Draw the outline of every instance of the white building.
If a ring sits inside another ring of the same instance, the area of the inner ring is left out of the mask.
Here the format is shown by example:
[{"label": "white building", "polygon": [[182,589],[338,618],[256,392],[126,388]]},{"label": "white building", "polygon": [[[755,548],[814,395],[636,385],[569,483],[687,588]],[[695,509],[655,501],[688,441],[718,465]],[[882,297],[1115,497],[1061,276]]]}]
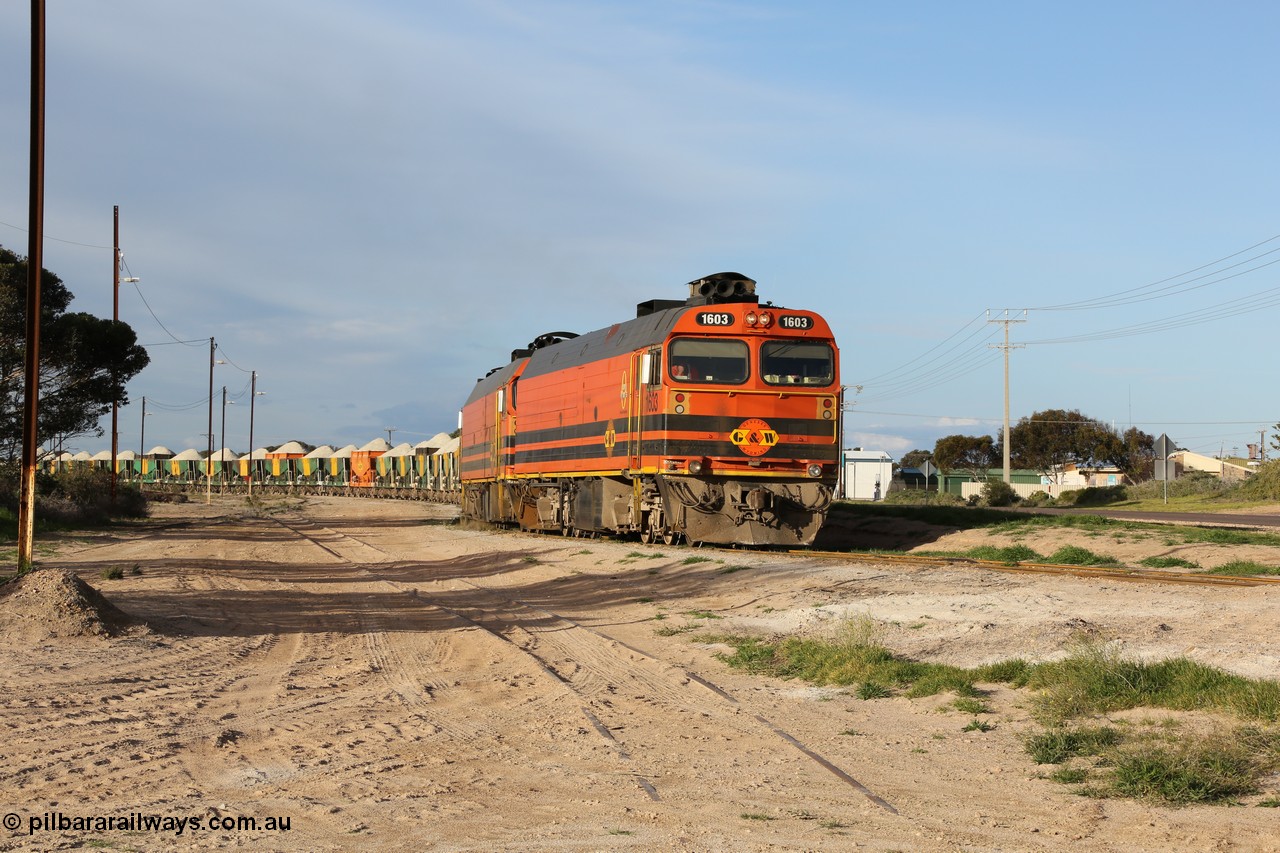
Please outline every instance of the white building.
[{"label": "white building", "polygon": [[844,450],[842,454],[842,468],[837,497],[844,499],[873,501],[882,499],[888,489],[893,473],[893,459],[884,451],[866,451],[858,448]]}]

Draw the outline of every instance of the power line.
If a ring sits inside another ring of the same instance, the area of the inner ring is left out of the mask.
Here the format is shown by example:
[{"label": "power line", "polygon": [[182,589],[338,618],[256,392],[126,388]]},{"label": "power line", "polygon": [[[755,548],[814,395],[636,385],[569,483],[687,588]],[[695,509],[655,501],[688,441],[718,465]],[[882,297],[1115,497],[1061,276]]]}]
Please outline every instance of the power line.
[{"label": "power line", "polygon": [[[115,247],[109,246],[101,246],[62,239],[44,234],[44,239],[48,241],[52,241],[80,247],[113,251]],[[29,233],[27,229],[5,222],[0,222],[0,224],[23,233]]]},{"label": "power line", "polygon": [[[856,407],[847,410],[852,414],[903,417],[940,420],[971,421],[976,424],[985,423],[1001,423],[1000,416],[970,416],[950,414],[933,414],[877,411]],[[1231,426],[1250,425],[1256,432],[1257,424],[1264,422],[1270,418],[1254,418],[1254,419],[1234,421],[1176,421],[1162,420],[1118,422],[1128,426]],[[1081,423],[1073,420],[1041,419],[1023,418],[1020,422],[1059,424]]]},{"label": "power line", "polygon": [[[1277,240],[1280,235],[1276,235],[1260,242],[1219,259],[1184,272],[1151,283],[1112,294],[1071,303],[1038,307],[1033,310],[1080,310],[1098,307],[1109,307],[1111,301],[1161,285],[1216,266],[1228,260]],[[1224,269],[1232,269],[1240,265],[1277,252],[1280,248],[1276,248],[1232,265]],[[1273,261],[1245,272],[1251,272],[1276,262]],[[1209,273],[1190,281],[1196,281],[1214,273]],[[1132,301],[1145,301],[1145,299],[1135,299]],[[1127,302],[1119,302],[1118,304],[1130,304]]]}]

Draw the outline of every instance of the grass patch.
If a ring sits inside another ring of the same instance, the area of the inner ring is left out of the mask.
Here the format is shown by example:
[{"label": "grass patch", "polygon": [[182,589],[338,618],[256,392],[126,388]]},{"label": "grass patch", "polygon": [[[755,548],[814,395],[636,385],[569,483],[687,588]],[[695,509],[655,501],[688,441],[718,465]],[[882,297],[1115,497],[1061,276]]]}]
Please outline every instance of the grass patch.
[{"label": "grass patch", "polygon": [[905,690],[908,696],[919,697],[952,690],[962,695],[976,695],[971,674],[957,667],[913,661],[895,656],[875,639],[876,627],[869,618],[845,622],[832,640],[792,637],[773,642],[754,637],[728,636],[712,638],[735,647],[734,654],[720,656],[729,665],[752,672],[786,678],[798,678],[817,685],[848,686],[858,684],[857,695],[861,698],[883,698],[896,689]]},{"label": "grass patch", "polygon": [[986,703],[979,699],[970,697],[964,697],[956,699],[952,704],[952,707],[961,712],[975,715],[980,714],[987,714],[991,713],[991,709]]},{"label": "grass patch", "polygon": [[1064,565],[1117,567],[1122,564],[1113,557],[1095,554],[1087,549],[1076,546],[1063,546],[1048,557],[1047,562]]},{"label": "grass patch", "polygon": [[712,562],[712,558],[694,555],[686,558],[682,560],[682,565],[690,565],[705,562]]},{"label": "grass patch", "polygon": [[686,611],[686,615],[696,619],[715,620],[723,619],[723,617],[709,610],[692,610]]},{"label": "grass patch", "polygon": [[743,565],[730,565],[718,570],[717,574],[730,574],[753,568],[754,567]]},{"label": "grass patch", "polygon": [[1232,576],[1269,576],[1280,575],[1280,567],[1263,565],[1254,561],[1244,560],[1236,560],[1202,572],[1202,574]]},{"label": "grass patch", "polygon": [[769,815],[758,813],[742,813],[741,818],[746,820],[767,821],[774,820],[774,817]]},{"label": "grass patch", "polygon": [[1121,740],[1120,730],[1107,726],[1097,727],[1083,727],[1075,729],[1055,728],[1027,738],[1024,742],[1024,749],[1037,764],[1060,764],[1074,757],[1099,755],[1104,749],[1117,745]]},{"label": "grass patch", "polygon": [[[828,517],[849,526],[871,523],[874,519],[888,517],[908,519],[927,524],[963,530],[982,529],[990,533],[1016,536],[1045,528],[1064,528],[1100,533],[1148,534],[1166,537],[1169,544],[1211,544],[1280,546],[1280,534],[1215,526],[1179,525],[1175,527],[1166,524],[1113,519],[1091,514],[1044,515],[987,508],[959,506],[924,506],[835,502]],[[1144,506],[1142,502],[1124,504],[1124,508],[1138,508],[1156,511],[1196,511],[1219,512],[1266,502],[1257,500],[1221,501],[1179,504],[1171,499],[1168,505],[1159,500]]]},{"label": "grass patch", "polygon": [[1093,642],[1078,644],[1067,659],[1035,665],[1027,674],[1026,685],[1040,691],[1032,704],[1038,719],[1049,725],[1060,724],[1070,719],[1140,707],[1229,712],[1244,718],[1275,722],[1280,719],[1280,682],[1252,680],[1182,658],[1151,662],[1124,660],[1113,645]]},{"label": "grass patch", "polygon": [[[1035,664],[1014,660],[971,669],[914,661],[894,655],[878,641],[878,627],[866,617],[848,622],[831,639],[725,636],[702,638],[729,644],[735,652],[719,657],[730,665],[753,673],[804,680],[816,685],[857,685],[854,694],[863,699],[881,698],[898,693],[914,698],[952,690],[957,696],[951,707],[972,714],[989,713],[977,683],[1004,683],[1034,691],[1029,705],[1045,730],[1024,740],[1025,751],[1037,764],[1061,764],[1075,758],[1093,760],[1093,768],[1064,768],[1054,773],[1054,780],[1073,783],[1091,779],[1088,795],[1134,797],[1174,804],[1228,802],[1257,789],[1260,780],[1280,767],[1280,727],[1250,725],[1208,736],[1169,732],[1156,725],[1153,733],[1125,732],[1110,726],[1073,726],[1071,722],[1121,710],[1146,707],[1224,713],[1270,725],[1280,721],[1280,682],[1248,679],[1181,658],[1152,662],[1124,660],[1113,645],[1094,641],[1076,644],[1064,660]],[[993,725],[975,717],[962,731],[990,731]]]},{"label": "grass patch", "polygon": [[1196,569],[1200,568],[1200,564],[1196,562],[1174,557],[1147,557],[1140,561],[1139,565],[1149,568],[1163,569],[1164,568],[1183,568]]},{"label": "grass patch", "polygon": [[856,688],[855,694],[859,699],[866,700],[870,700],[882,698],[886,698],[892,695],[892,691],[884,685],[874,681],[865,681]]},{"label": "grass patch", "polygon": [[117,566],[113,566],[103,569],[100,573],[100,577],[105,580],[118,580],[124,578],[124,571],[122,567]]},{"label": "grass patch", "polygon": [[1258,778],[1275,769],[1280,762],[1280,733],[1264,734],[1255,729],[1245,729],[1178,744],[1117,751],[1113,759],[1114,765],[1110,787],[1118,794],[1176,804],[1208,803],[1234,800],[1255,790]]},{"label": "grass patch", "polygon": [[1025,561],[1043,561],[1044,557],[1029,547],[1023,545],[999,546],[988,545],[972,548],[961,555],[972,559],[1003,563],[1011,565]]}]

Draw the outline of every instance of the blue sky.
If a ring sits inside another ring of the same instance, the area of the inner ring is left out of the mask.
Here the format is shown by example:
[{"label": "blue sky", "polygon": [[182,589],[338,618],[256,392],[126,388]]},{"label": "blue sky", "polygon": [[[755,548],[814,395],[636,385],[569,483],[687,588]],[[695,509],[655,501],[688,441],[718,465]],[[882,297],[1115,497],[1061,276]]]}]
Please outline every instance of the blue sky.
[{"label": "blue sky", "polygon": [[[763,299],[822,312],[837,333],[850,402],[845,444],[902,453],[952,433],[996,434],[1003,409],[1000,329],[985,312],[1031,309],[1012,332],[1012,417],[1063,407],[1210,453],[1244,447],[1280,419],[1270,376],[1280,301],[1280,230],[1275,92],[1280,7],[1263,3],[887,4],[820,2],[304,2],[179,4],[147,0],[49,2],[45,262],[77,295],[72,309],[110,316],[112,205],[120,205],[124,260],[139,283],[121,285],[121,313],[153,355],[120,416],[121,448],[137,447],[143,395],[148,398],[146,445],[206,446],[209,337],[219,342],[214,429],[220,431],[222,385],[230,393],[225,444],[242,453],[248,446],[248,370],[259,372],[253,443],[362,443],[379,436],[414,442],[451,429],[473,381],[543,331],[588,331],[633,316],[636,302],[685,296],[685,281],[730,269],[755,277]],[[0,245],[26,253],[29,3],[0,4]],[[83,450],[110,446],[106,436],[79,440]]]}]

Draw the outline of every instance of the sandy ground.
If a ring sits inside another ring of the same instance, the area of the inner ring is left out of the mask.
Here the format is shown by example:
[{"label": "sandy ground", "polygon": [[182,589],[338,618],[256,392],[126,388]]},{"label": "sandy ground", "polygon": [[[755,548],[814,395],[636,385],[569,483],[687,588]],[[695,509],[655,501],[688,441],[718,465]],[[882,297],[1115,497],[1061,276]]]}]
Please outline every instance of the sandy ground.
[{"label": "sandy ground", "polygon": [[[1123,644],[1126,653],[1154,658],[1183,655],[1249,676],[1275,678],[1280,671],[1280,587],[1216,588],[1014,575],[967,568],[898,567],[813,557],[642,546],[634,543],[529,536],[449,524],[449,508],[413,503],[317,499],[251,514],[240,501],[157,505],[152,520],[135,528],[40,545],[42,570],[0,596],[0,765],[5,813],[0,850],[245,848],[257,850],[766,850],[1057,851],[1280,850],[1280,814],[1253,805],[1280,792],[1279,777],[1240,807],[1170,807],[1079,797],[1026,757],[1021,740],[1034,729],[1024,692],[993,688],[989,731],[962,731],[973,717],[948,708],[952,698],[858,700],[850,691],[753,676],[728,668],[697,631],[826,632],[864,613],[881,626],[881,640],[904,655],[968,665],[1014,657],[1050,659],[1082,632]],[[1127,559],[1176,548],[1154,537],[1101,541],[1057,530],[1047,536]],[[1245,551],[1219,547],[1183,556],[1212,566]],[[963,548],[975,534],[934,534],[927,548]],[[1280,565],[1280,554],[1249,551],[1249,558]],[[73,581],[77,575],[106,596],[102,602]],[[1045,554],[1053,541],[1024,541]]]}]

